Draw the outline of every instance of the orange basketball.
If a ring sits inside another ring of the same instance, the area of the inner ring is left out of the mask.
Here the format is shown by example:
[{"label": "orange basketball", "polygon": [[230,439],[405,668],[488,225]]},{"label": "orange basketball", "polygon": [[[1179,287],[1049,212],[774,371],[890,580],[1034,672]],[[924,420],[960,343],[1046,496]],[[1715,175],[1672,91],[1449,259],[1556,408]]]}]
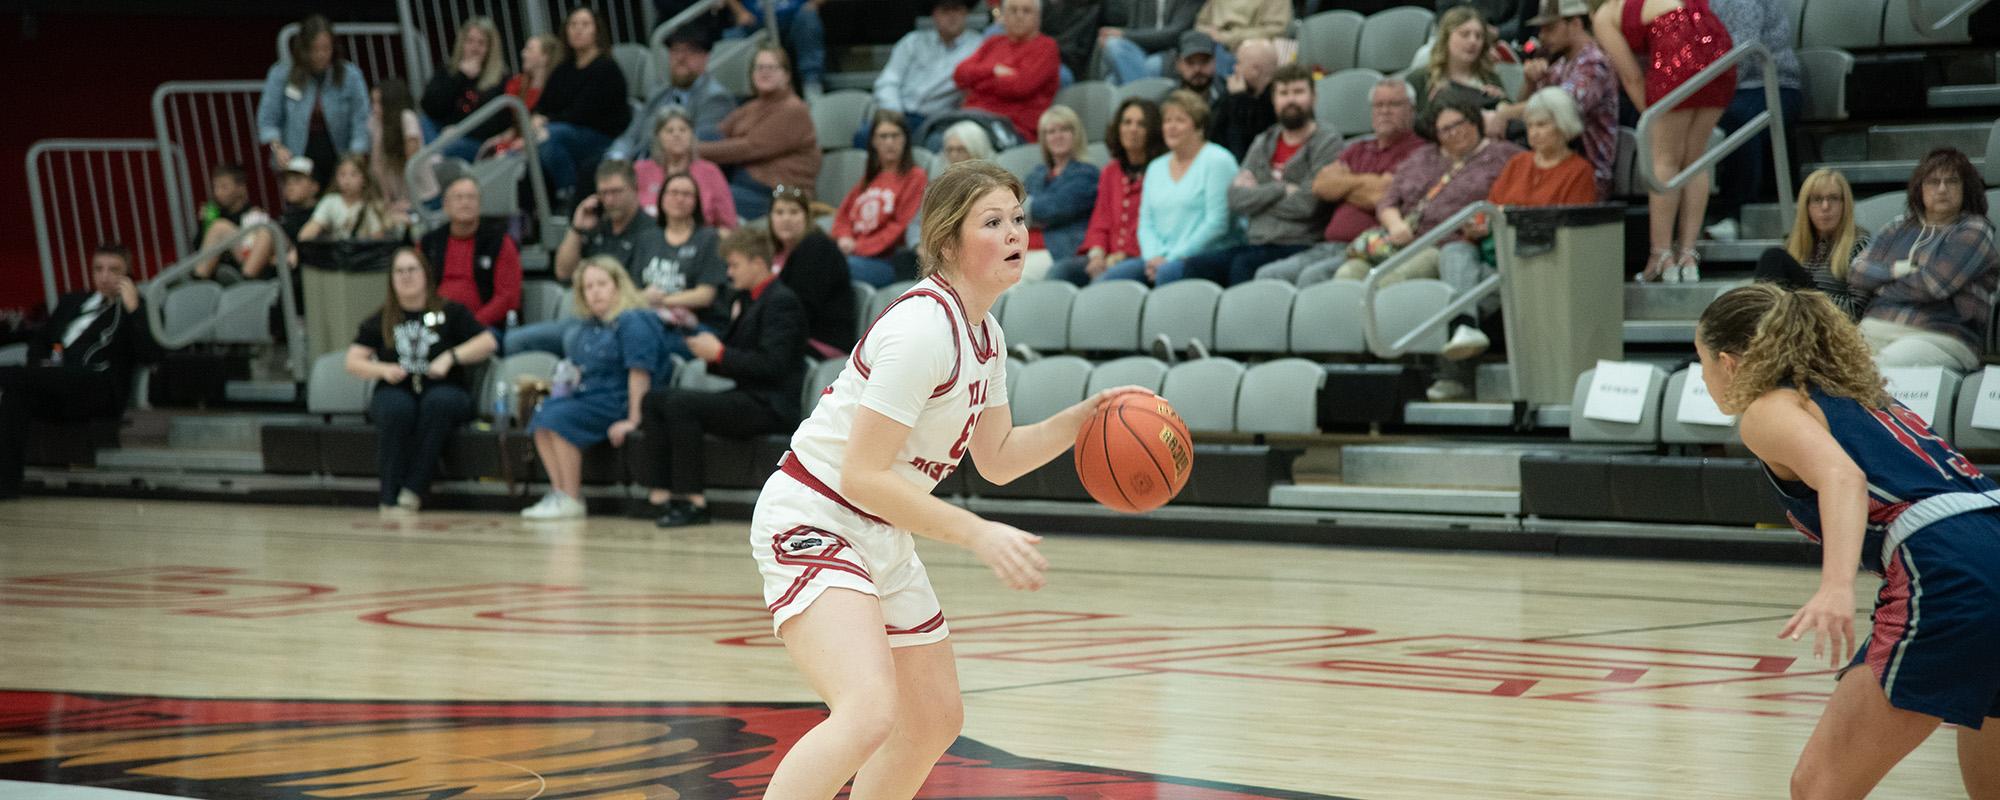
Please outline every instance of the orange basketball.
[{"label": "orange basketball", "polygon": [[1192,440],[1184,423],[1167,401],[1153,394],[1123,394],[1090,418],[1080,429],[1074,451],[1076,471],[1088,493],[1101,505],[1126,513],[1142,513],[1162,506],[1176,496],[1188,480],[1192,466]]}]

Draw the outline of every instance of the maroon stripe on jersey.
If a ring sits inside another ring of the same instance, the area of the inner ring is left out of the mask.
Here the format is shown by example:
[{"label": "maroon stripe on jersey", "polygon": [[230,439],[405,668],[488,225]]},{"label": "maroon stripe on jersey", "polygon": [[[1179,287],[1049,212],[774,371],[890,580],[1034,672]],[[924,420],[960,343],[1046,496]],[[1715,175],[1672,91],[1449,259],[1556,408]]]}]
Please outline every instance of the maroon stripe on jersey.
[{"label": "maroon stripe on jersey", "polygon": [[958,334],[958,319],[962,313],[954,317],[952,305],[936,292],[926,289],[912,289],[891,302],[869,326],[855,344],[851,358],[854,366],[864,380],[869,378],[871,370],[862,358],[863,347],[874,326],[898,304],[915,297],[927,297],[944,306],[947,313],[947,320],[951,327],[951,340],[953,344],[954,364],[948,380],[934,389],[931,399],[943,397],[955,387],[961,369],[959,352],[956,346]]},{"label": "maroon stripe on jersey", "polygon": [[[807,526],[799,526],[774,537],[772,546],[777,562],[784,565],[816,567],[845,571],[872,582],[872,577],[863,566],[837,557],[844,551],[852,548],[842,537],[824,530]],[[825,539],[824,550],[817,554],[803,555],[786,547],[787,543],[800,537]]]},{"label": "maroon stripe on jersey", "polygon": [[[961,318],[965,319],[970,343],[977,361],[982,364],[991,360],[996,354],[991,333],[988,329],[984,316],[976,326],[971,322],[963,299],[949,283],[940,275],[935,275],[931,278],[946,290],[957,303]],[[979,335],[974,335],[975,330]]]},{"label": "maroon stripe on jersey", "polygon": [[1914,588],[1909,566],[1905,561],[1905,551],[1899,548],[1884,566],[1884,583],[1878,594],[1877,604],[1873,614],[1872,634],[1867,646],[1866,663],[1879,682],[1886,679],[1889,665],[1898,648],[1910,634]]},{"label": "maroon stripe on jersey", "polygon": [[903,635],[928,633],[936,630],[944,625],[944,618],[941,610],[927,621],[908,629],[901,629],[884,625],[888,635]]},{"label": "maroon stripe on jersey", "polygon": [[809,472],[793,453],[787,451],[780,463],[780,471],[821,495],[869,521],[880,524],[889,525],[887,521],[860,509],[842,497],[830,487]]}]

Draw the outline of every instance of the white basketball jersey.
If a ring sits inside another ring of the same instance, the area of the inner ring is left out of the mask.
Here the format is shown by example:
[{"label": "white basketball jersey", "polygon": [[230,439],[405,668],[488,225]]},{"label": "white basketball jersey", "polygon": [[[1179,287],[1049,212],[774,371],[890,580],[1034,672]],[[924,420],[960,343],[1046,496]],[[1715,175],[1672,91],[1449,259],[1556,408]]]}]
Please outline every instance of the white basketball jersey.
[{"label": "white basketball jersey", "polygon": [[795,456],[815,477],[837,491],[839,473],[856,409],[864,406],[912,429],[898,457],[896,472],[928,492],[957,467],[967,452],[978,417],[987,408],[1007,405],[1004,342],[998,322],[989,313],[976,326],[968,323],[960,296],[939,276],[921,281],[895,300],[867,329],[835,382],[824,392],[811,416],[799,428],[790,443]]}]

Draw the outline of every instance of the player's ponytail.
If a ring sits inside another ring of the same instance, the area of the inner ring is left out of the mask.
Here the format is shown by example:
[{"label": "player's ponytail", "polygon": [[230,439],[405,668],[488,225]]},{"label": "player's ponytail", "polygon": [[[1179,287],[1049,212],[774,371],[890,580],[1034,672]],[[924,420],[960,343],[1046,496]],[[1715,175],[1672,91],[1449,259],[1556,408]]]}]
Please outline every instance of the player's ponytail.
[{"label": "player's ponytail", "polygon": [[1734,289],[1717,298],[1703,313],[1698,327],[1702,343],[1712,352],[1734,354],[1741,360],[1722,401],[1724,406],[1741,409],[1772,389],[1786,385],[1803,391],[1813,386],[1828,394],[1850,398],[1872,407],[1885,407],[1890,400],[1870,352],[1857,328],[1822,294],[1816,291],[1790,291],[1765,282]]}]

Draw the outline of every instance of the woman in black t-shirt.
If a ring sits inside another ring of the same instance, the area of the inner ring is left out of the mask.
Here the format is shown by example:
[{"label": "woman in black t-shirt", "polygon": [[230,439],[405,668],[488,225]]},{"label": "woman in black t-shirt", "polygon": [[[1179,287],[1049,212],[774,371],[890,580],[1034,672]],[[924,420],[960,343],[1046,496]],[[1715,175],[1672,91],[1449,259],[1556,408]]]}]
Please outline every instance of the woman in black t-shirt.
[{"label": "woman in black t-shirt", "polygon": [[473,414],[472,392],[466,366],[487,360],[497,349],[497,341],[465,306],[438,297],[428,264],[416,248],[404,247],[394,253],[387,298],[382,309],[362,323],[344,363],[349,374],[376,382],[369,414],[378,426],[378,470],[381,482],[380,504],[383,509],[419,510],[447,436]]},{"label": "woman in black t-shirt", "polygon": [[578,200],[594,191],[594,170],[602,155],[629,124],[631,113],[624,76],[614,59],[608,31],[598,14],[588,6],[580,6],[568,14],[564,31],[569,56],[553,68],[548,77],[533,117],[538,132],[539,156],[546,182],[556,192],[572,191]]}]

